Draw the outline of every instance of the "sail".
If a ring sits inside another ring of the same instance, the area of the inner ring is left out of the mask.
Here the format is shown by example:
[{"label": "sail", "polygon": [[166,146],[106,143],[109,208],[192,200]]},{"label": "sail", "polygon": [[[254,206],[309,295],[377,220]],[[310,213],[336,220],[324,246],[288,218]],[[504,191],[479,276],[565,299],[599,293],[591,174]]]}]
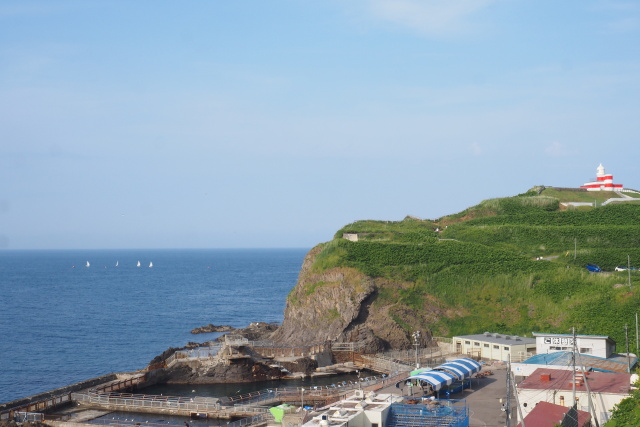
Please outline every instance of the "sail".
[{"label": "sail", "polygon": [[118,267],[118,262],[117,260],[115,266]]},{"label": "sail", "polygon": [[88,260],[86,263],[86,267],[90,267],[90,264]]},{"label": "sail", "polygon": [[140,267],[141,265],[140,261],[137,262],[137,267]]},{"label": "sail", "polygon": [[149,268],[152,268],[153,267],[153,263],[151,262],[150,261]]}]

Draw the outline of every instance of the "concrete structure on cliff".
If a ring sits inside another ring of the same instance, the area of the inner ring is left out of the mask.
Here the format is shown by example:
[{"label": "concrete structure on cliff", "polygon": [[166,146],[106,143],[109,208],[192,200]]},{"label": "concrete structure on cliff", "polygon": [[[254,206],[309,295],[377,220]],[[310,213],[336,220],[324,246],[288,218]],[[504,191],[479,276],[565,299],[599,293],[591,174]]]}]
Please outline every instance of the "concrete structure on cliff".
[{"label": "concrete structure on cliff", "polygon": [[591,182],[587,182],[580,187],[585,189],[588,191],[623,191],[623,184],[613,184],[613,175],[605,173],[605,170],[602,164],[600,164],[597,169],[596,180]]}]

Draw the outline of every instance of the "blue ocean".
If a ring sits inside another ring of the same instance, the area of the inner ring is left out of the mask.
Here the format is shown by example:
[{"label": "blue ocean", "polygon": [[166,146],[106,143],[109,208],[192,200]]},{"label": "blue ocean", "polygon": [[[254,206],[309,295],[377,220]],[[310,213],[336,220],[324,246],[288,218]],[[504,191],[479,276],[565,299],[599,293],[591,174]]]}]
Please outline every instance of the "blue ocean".
[{"label": "blue ocean", "polygon": [[216,338],[220,333],[191,335],[192,328],[210,324],[244,327],[254,321],[281,322],[287,295],[295,285],[307,249],[212,249],[208,250],[73,250],[41,251],[0,251],[0,403],[28,396],[113,372],[133,371],[144,368],[154,357],[170,347],[180,347],[190,342],[205,342]]}]

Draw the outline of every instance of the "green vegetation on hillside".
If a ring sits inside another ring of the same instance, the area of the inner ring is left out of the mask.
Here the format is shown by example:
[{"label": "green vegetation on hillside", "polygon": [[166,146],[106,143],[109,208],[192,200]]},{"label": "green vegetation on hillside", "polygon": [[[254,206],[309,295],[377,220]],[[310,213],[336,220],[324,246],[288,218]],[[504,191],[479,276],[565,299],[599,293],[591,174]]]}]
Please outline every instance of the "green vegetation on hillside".
[{"label": "green vegetation on hillside", "polygon": [[[578,333],[608,335],[617,341],[619,352],[624,344],[624,325],[633,323],[640,300],[640,272],[631,273],[632,287],[628,286],[628,272],[614,272],[615,265],[626,265],[630,255],[632,265],[640,267],[640,206],[633,204],[613,204],[585,210],[563,209],[556,193],[571,200],[570,191],[533,190],[515,197],[487,200],[458,214],[431,221],[406,218],[402,221],[358,221],[343,227],[331,242],[325,243],[312,268],[322,271],[334,267],[352,267],[386,284],[378,293],[374,304],[392,306],[391,316],[398,325],[410,332],[410,325],[421,323],[428,326],[435,335],[473,334],[488,331],[530,336],[531,332],[567,333],[576,326]],[[438,305],[441,315],[417,322],[414,317],[431,310],[434,304]],[[606,269],[605,273],[590,273],[584,268],[587,263],[597,264]],[[358,242],[341,238],[347,233],[358,234]],[[602,193],[588,193],[592,200],[602,197]]]}]

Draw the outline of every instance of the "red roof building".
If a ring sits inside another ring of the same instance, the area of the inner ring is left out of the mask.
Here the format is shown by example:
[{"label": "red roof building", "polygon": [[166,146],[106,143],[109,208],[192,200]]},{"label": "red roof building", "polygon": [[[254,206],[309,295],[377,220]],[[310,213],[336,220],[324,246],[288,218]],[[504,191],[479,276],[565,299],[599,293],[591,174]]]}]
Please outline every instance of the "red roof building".
[{"label": "red roof building", "polygon": [[609,417],[614,406],[629,395],[631,388],[631,374],[625,373],[593,372],[584,373],[580,372],[575,372],[575,378],[572,370],[551,369],[546,367],[536,369],[533,373],[516,386],[520,410],[525,417],[530,413],[542,402],[547,402],[568,408],[573,405],[573,391],[575,386],[575,402],[579,410],[588,411],[590,406],[595,412],[600,424],[604,423]]},{"label": "red roof building", "polygon": [[[545,427],[553,427],[557,425],[570,425],[578,427],[591,427],[591,415],[587,412],[580,410],[574,410],[571,408],[542,401],[535,406],[535,408],[525,417],[524,421],[526,426]],[[518,423],[517,427],[522,427],[522,423]]]}]

